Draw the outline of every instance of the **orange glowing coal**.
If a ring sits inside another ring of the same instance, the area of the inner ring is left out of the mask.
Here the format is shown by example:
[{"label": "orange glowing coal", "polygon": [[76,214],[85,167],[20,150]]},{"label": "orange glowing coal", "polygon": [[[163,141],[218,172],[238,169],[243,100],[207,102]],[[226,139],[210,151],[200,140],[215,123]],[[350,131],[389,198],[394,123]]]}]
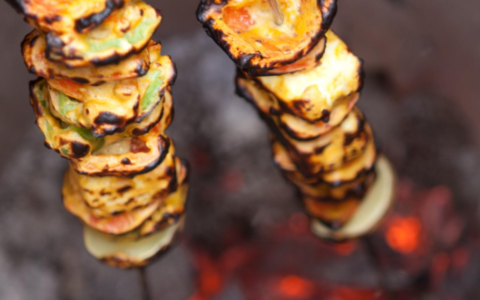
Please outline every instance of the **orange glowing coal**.
[{"label": "orange glowing coal", "polygon": [[295,275],[288,275],[281,280],[278,287],[279,292],[284,296],[291,298],[306,298],[312,296],[315,288],[314,284],[307,280],[301,278]]},{"label": "orange glowing coal", "polygon": [[394,250],[401,253],[406,254],[411,253],[416,250],[420,242],[421,226],[420,222],[417,218],[413,217],[397,217],[396,219],[392,220],[386,234],[386,239],[389,246]]}]

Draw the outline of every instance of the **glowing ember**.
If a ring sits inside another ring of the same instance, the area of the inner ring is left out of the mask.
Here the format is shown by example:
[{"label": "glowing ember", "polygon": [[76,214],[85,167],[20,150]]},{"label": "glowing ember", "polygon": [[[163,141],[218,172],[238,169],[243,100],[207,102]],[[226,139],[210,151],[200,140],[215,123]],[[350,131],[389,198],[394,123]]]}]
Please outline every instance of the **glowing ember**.
[{"label": "glowing ember", "polygon": [[421,228],[421,224],[417,218],[413,217],[401,218],[399,217],[393,220],[392,220],[387,232],[386,237],[388,243],[391,248],[401,253],[406,254],[412,253],[416,249],[419,244]]},{"label": "glowing ember", "polygon": [[301,278],[295,275],[288,275],[281,280],[279,284],[278,289],[284,296],[295,298],[305,298],[311,296],[314,292],[315,286],[311,282]]}]

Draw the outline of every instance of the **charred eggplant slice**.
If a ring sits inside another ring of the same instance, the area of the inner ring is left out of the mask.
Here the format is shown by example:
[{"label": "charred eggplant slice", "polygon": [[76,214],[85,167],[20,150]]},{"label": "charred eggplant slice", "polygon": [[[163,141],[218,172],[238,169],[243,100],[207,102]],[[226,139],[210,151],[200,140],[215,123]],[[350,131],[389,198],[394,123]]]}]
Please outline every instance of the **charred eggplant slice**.
[{"label": "charred eggplant slice", "polygon": [[271,76],[255,77],[255,80],[278,99],[280,106],[285,110],[307,121],[312,123],[329,120],[331,114],[338,101],[361,90],[363,82],[363,72],[362,63],[360,59],[350,52],[344,42],[331,31],[327,32],[327,44],[325,53],[319,65],[312,69],[291,74],[276,76]]},{"label": "charred eggplant slice", "polygon": [[65,124],[51,114],[48,102],[48,91],[44,80],[39,80],[31,83],[31,102],[37,117],[37,124],[45,136],[45,144],[50,148],[56,151],[62,156],[70,160],[76,171],[83,174],[105,176],[129,176],[149,171],[156,167],[164,158],[170,142],[169,138],[163,136],[163,126],[162,121],[147,134],[137,137],[130,136],[126,133],[117,134],[103,138],[95,138],[89,130]]},{"label": "charred eggplant slice", "polygon": [[149,69],[150,59],[148,47],[139,53],[131,56],[121,61],[117,64],[113,64],[105,66],[95,67],[84,67],[72,69],[67,67],[60,63],[52,62],[46,59],[45,55],[46,47],[45,35],[38,30],[35,30],[26,36],[22,44],[22,50],[25,63],[28,69],[31,73],[40,77],[49,78],[63,78],[72,80],[79,83],[97,85],[107,81],[113,81],[138,77],[146,74]]},{"label": "charred eggplant slice", "polygon": [[130,4],[120,10],[115,12],[96,28],[87,33],[81,33],[71,32],[58,35],[49,32],[46,37],[47,47],[46,53],[49,60],[64,63],[67,67],[101,66],[115,63],[132,54],[137,53],[143,50],[160,24],[162,17],[158,11],[142,1],[135,0]]},{"label": "charred eggplant slice", "polygon": [[[169,56],[160,56],[161,44],[152,42],[149,48],[150,58],[150,68],[146,75],[138,78],[106,82],[97,86],[79,83],[69,79],[48,79],[53,110],[54,114],[66,123],[90,129],[96,137],[101,137],[118,132],[122,132],[128,124],[135,122],[139,123],[147,119],[146,123],[158,120],[158,115],[160,111],[159,104],[164,97],[165,92],[169,86],[174,83],[176,76],[175,66]],[[157,119],[150,117],[152,113],[157,115]],[[139,127],[148,128],[144,123]]]},{"label": "charred eggplant slice", "polygon": [[37,0],[7,0],[18,12],[24,14],[26,19],[31,25],[40,29],[46,32],[53,32],[57,34],[68,33],[73,32],[84,33],[96,27],[112,14],[115,11],[127,4],[131,0]]},{"label": "charred eggplant slice", "polygon": [[290,65],[309,54],[320,43],[329,27],[336,12],[336,0],[323,1],[317,0],[305,0],[279,1],[280,9],[285,17],[282,25],[276,24],[267,1],[257,0],[247,0],[243,1],[231,0],[224,1],[214,0],[202,0],[197,12],[198,19],[203,25],[206,31],[240,68],[252,75],[257,75],[266,71]]}]

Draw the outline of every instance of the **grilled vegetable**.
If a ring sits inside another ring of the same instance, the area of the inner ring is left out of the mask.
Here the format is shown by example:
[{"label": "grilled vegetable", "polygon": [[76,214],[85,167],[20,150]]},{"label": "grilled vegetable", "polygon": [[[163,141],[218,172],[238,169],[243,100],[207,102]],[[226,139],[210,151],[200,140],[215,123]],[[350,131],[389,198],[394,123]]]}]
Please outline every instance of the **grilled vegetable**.
[{"label": "grilled vegetable", "polygon": [[292,139],[300,141],[309,141],[317,138],[327,133],[342,122],[355,105],[359,98],[359,93],[354,93],[340,100],[337,100],[332,108],[329,118],[317,122],[313,122],[306,121],[297,116],[290,114],[283,109],[276,98],[261,87],[251,78],[238,71],[236,79],[237,94],[246,99],[261,111],[263,116],[271,120],[277,128],[286,134]]},{"label": "grilled vegetable", "polygon": [[[150,172],[130,178],[126,177],[106,176],[102,177],[79,175],[71,166],[65,175],[69,178],[72,185],[77,191],[78,197],[83,202],[78,204],[90,213],[88,215],[97,218],[106,218],[123,213],[132,211],[147,205],[154,199],[162,199],[177,188],[175,151],[172,144],[164,161],[157,167]],[[88,219],[86,216],[81,219]]]},{"label": "grilled vegetable", "polygon": [[37,124],[45,136],[45,145],[54,150],[64,157],[70,159],[73,166],[79,173],[91,175],[100,175],[129,176],[149,171],[156,167],[164,158],[170,143],[169,138],[162,136],[165,124],[159,123],[147,134],[137,137],[130,136],[128,132],[117,134],[103,138],[96,138],[86,129],[65,124],[51,114],[48,103],[48,91],[44,80],[38,80],[31,83],[31,102],[37,117]]},{"label": "grilled vegetable", "polygon": [[338,240],[344,240],[358,237],[373,231],[383,218],[393,203],[395,194],[395,175],[392,167],[386,158],[382,156],[378,159],[375,169],[376,178],[363,200],[356,211],[343,227],[336,230],[327,227],[324,223],[319,220],[312,220],[312,231],[317,235],[323,238]]},{"label": "grilled vegetable", "polygon": [[140,52],[148,43],[157,28],[160,24],[162,18],[159,12],[147,4],[142,1],[135,0],[130,4],[120,10],[115,12],[96,28],[87,33],[82,33],[70,32],[59,35],[52,33],[48,33],[46,37],[47,45],[47,58],[52,61],[61,62],[69,67],[81,67],[90,65],[99,66],[115,63],[132,54]]},{"label": "grilled vegetable", "polygon": [[364,151],[368,143],[373,137],[370,127],[366,124],[359,110],[355,110],[337,127],[326,134],[316,139],[309,141],[295,141],[284,134],[280,133],[281,140],[289,154],[300,171],[307,176],[312,176],[321,172],[329,172],[338,168],[361,155]]},{"label": "grilled vegetable", "polygon": [[[202,0],[197,13],[198,20],[202,23],[206,31],[240,68],[253,75],[266,72],[273,69],[290,65],[309,54],[321,41],[329,27],[336,12],[336,0],[321,1],[317,0],[305,0],[279,1],[280,9],[284,16],[284,21],[282,25],[277,25],[267,1],[257,0]],[[320,52],[317,47],[316,54]],[[285,71],[290,72],[287,68]]]},{"label": "grilled vegetable", "polygon": [[172,240],[175,234],[183,227],[184,219],[185,205],[188,192],[188,182],[187,169],[181,161],[176,158],[176,168],[178,189],[170,193],[165,199],[162,205],[139,227],[122,235],[107,234],[104,230],[99,231],[87,225],[85,227],[84,238],[87,249],[92,255],[110,265],[120,267],[127,268],[143,266],[149,263],[153,258],[162,253],[172,244]]},{"label": "grilled vegetable", "polygon": [[[51,94],[53,113],[66,123],[90,129],[95,137],[99,137],[123,131],[127,125],[133,122],[141,122],[155,110],[169,85],[173,84],[176,77],[175,67],[169,56],[160,56],[161,47],[160,43],[151,43],[149,50],[151,63],[148,73],[144,76],[136,78],[107,82],[97,86],[81,84],[69,79],[47,79]],[[160,111],[156,111],[157,117]]]},{"label": "grilled vegetable", "polygon": [[272,76],[254,77],[258,83],[275,96],[281,108],[311,123],[329,120],[333,109],[339,101],[352,94],[357,92],[361,89],[363,81],[362,61],[354,55],[353,55],[342,40],[336,36],[332,31],[327,32],[327,45],[326,50],[320,65],[310,70],[304,71],[278,76]]},{"label": "grilled vegetable", "polygon": [[145,266],[157,256],[166,251],[171,245],[175,236],[183,228],[184,220],[183,218],[176,223],[162,230],[142,239],[136,241],[128,240],[114,239],[109,235],[86,226],[84,228],[84,243],[89,253],[96,258],[112,266],[122,268],[132,268]]},{"label": "grilled vegetable", "polygon": [[179,219],[183,217],[186,210],[186,203],[189,189],[188,182],[188,169],[185,163],[176,158],[176,173],[177,185],[178,187],[176,191],[170,193],[161,207],[148,219],[144,222],[138,232],[139,236],[142,237],[150,235],[156,232],[176,223]]},{"label": "grilled vegetable", "polygon": [[[309,184],[320,182],[334,186],[353,181],[363,174],[365,174],[373,168],[377,155],[376,147],[373,140],[370,138],[363,153],[359,156],[334,169],[327,172],[321,172],[313,176],[309,174],[305,174],[300,170],[297,171],[297,167],[288,153],[283,146],[278,143],[274,145],[274,159],[281,169],[288,172],[290,171],[294,171],[292,176],[287,176],[291,179],[294,179]],[[308,180],[312,178],[314,180]]]},{"label": "grilled vegetable", "polygon": [[[84,197],[87,192],[85,188],[85,180],[81,183],[77,182],[78,178],[72,168],[67,172],[64,179],[64,185],[62,190],[64,207],[90,227],[112,235],[125,235],[121,238],[137,239],[152,234],[178,218],[183,212],[186,198],[181,198],[187,194],[187,171],[180,161],[176,161],[170,174],[161,174],[162,170],[169,168],[168,164],[159,166],[158,169],[134,179],[130,179],[127,186],[132,186],[131,201],[121,194],[113,200],[103,199],[104,205],[93,203],[97,208],[91,207],[92,197]],[[121,179],[108,178],[100,181],[96,186],[101,186],[104,193],[109,191],[108,186],[103,185],[109,182],[119,184]],[[179,214],[170,216],[162,214],[170,212]],[[137,206],[129,204],[134,201],[139,201]],[[90,187],[96,185],[91,178]],[[139,187],[140,191],[134,191],[133,187]],[[116,206],[123,210],[115,211]],[[103,205],[105,211],[99,212]],[[109,210],[112,214],[107,214],[105,210]],[[153,191],[148,190],[153,187]],[[106,209],[106,205],[111,206]]]},{"label": "grilled vegetable", "polygon": [[45,55],[46,47],[45,35],[37,29],[26,36],[22,44],[22,50],[25,63],[29,71],[35,75],[46,78],[64,78],[72,80],[78,83],[85,84],[98,85],[108,81],[112,81],[133,78],[145,75],[149,69],[150,62],[149,47],[138,54],[133,55],[126,59],[121,61],[117,64],[113,64],[100,67],[69,68],[60,63],[52,62],[46,59]]},{"label": "grilled vegetable", "polygon": [[33,26],[47,32],[53,32],[57,34],[67,33],[75,31],[81,33],[87,32],[96,27],[108,17],[111,13],[127,4],[131,0],[37,0],[7,0],[18,12],[24,14],[27,21]]}]

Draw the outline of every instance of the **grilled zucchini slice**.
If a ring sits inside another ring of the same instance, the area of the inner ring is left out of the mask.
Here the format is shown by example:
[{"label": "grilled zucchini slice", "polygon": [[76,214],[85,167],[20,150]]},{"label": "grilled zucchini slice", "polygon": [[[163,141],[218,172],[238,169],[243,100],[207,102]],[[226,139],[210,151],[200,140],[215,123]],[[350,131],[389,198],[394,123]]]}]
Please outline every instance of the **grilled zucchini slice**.
[{"label": "grilled zucchini slice", "polygon": [[58,117],[70,124],[90,129],[95,136],[99,137],[123,131],[127,125],[133,122],[141,122],[157,108],[162,99],[167,88],[174,83],[176,76],[175,66],[169,56],[161,56],[161,44],[152,42],[149,48],[150,58],[150,68],[146,75],[138,78],[106,82],[96,86],[79,83],[69,79],[47,79],[53,105],[53,110]]},{"label": "grilled zucchini slice", "polygon": [[385,216],[392,205],[394,201],[395,193],[395,185],[396,179],[394,169],[384,156],[380,156],[376,163],[375,170],[376,176],[375,180],[365,196],[362,202],[349,220],[340,228],[333,230],[317,219],[313,218],[311,222],[311,226],[313,233],[322,238],[339,241],[349,239],[357,238],[372,232],[378,225]]},{"label": "grilled zucchini slice", "polygon": [[117,64],[113,64],[99,67],[82,67],[73,69],[67,67],[60,63],[52,62],[45,58],[46,45],[45,34],[38,30],[35,30],[26,36],[22,44],[22,50],[25,63],[30,73],[45,78],[64,78],[72,80],[79,83],[85,84],[98,85],[106,81],[113,81],[138,77],[146,74],[149,69],[150,61],[150,57],[148,47],[141,52],[121,61]]},{"label": "grilled zucchini slice", "polygon": [[269,93],[249,77],[242,72],[237,72],[236,83],[237,94],[251,103],[258,109],[259,109],[264,117],[270,119],[283,132],[293,139],[299,141],[309,141],[318,138],[327,133],[340,124],[350,112],[357,102],[359,98],[360,93],[354,93],[340,100],[336,101],[332,109],[329,119],[316,122],[309,122],[290,113],[280,105],[276,97]]},{"label": "grilled zucchini slice", "polygon": [[52,61],[61,62],[69,67],[99,66],[117,63],[126,57],[132,54],[137,53],[143,50],[160,24],[162,18],[159,11],[158,11],[142,1],[134,0],[131,4],[127,5],[122,9],[114,13],[96,28],[87,33],[81,33],[71,32],[59,35],[49,32],[46,37],[47,45],[47,58]]},{"label": "grilled zucchini slice", "polygon": [[66,174],[71,180],[71,184],[76,188],[79,196],[83,201],[91,215],[97,218],[106,218],[147,206],[154,199],[162,199],[177,188],[176,167],[175,152],[172,144],[164,161],[158,167],[147,173],[136,176],[132,178],[127,177],[105,176],[101,177],[95,176],[89,176],[78,174],[71,166]]},{"label": "grilled zucchini slice", "polygon": [[52,32],[56,34],[61,34],[74,32],[81,33],[85,33],[99,25],[115,11],[123,7],[131,0],[7,0],[18,12],[24,14],[26,19],[31,25],[40,29],[45,32]]},{"label": "grilled zucchini slice", "polygon": [[370,126],[365,121],[360,111],[355,108],[338,127],[316,139],[309,141],[298,141],[294,140],[281,131],[277,131],[277,139],[281,141],[289,155],[302,174],[308,177],[314,176],[321,172],[329,172],[337,169],[345,164],[361,155],[365,150],[369,141],[374,139]]},{"label": "grilled zucchini slice", "polygon": [[280,9],[285,17],[282,25],[277,25],[267,1],[259,0],[229,0],[225,1],[215,0],[202,0],[197,12],[197,18],[203,25],[206,31],[240,68],[252,75],[257,75],[262,72],[290,65],[307,55],[316,47],[323,38],[331,23],[336,12],[336,0],[301,0],[279,1]]},{"label": "grilled zucchini slice", "polygon": [[360,91],[363,83],[363,70],[361,60],[353,54],[350,51],[342,40],[331,31],[327,32],[327,44],[325,53],[318,66],[310,70],[277,76],[263,76],[254,78],[258,83],[271,93],[278,99],[280,106],[288,112],[312,123],[329,120],[333,109],[339,101],[350,95]]},{"label": "grilled zucchini slice", "polygon": [[321,172],[312,176],[303,172],[296,165],[290,156],[288,151],[279,142],[275,143],[273,148],[274,154],[274,161],[282,170],[286,172],[288,178],[293,181],[298,182],[303,182],[307,184],[313,184],[321,182],[335,187],[347,183],[352,182],[370,171],[374,166],[375,161],[377,157],[377,150],[373,138],[369,138],[367,144],[363,153],[354,159],[342,165],[338,168],[327,172]]},{"label": "grilled zucchini slice", "polygon": [[95,138],[89,130],[65,124],[51,114],[48,102],[48,92],[45,81],[41,79],[31,83],[31,102],[37,117],[37,124],[45,136],[45,145],[54,150],[64,157],[70,159],[75,170],[82,174],[106,176],[129,176],[150,171],[162,162],[168,150],[170,139],[162,135],[164,130],[164,123],[160,122],[147,134],[137,137],[132,137],[126,132],[102,138]]},{"label": "grilled zucchini slice", "polygon": [[[175,216],[161,215],[162,212],[166,213],[170,211],[174,212],[183,213],[186,198],[177,198],[185,196],[188,189],[188,185],[186,179],[187,170],[178,160],[176,165],[170,174],[162,174],[159,172],[166,170],[160,166],[160,170],[153,170],[151,175],[143,176],[136,180],[135,184],[146,187],[148,185],[153,188],[158,189],[156,193],[144,189],[142,193],[150,193],[151,197],[147,198],[141,205],[135,207],[129,205],[128,201],[123,203],[124,197],[120,194],[117,199],[113,196],[115,202],[119,203],[117,206],[121,208],[119,211],[109,215],[98,216],[83,196],[85,193],[82,186],[74,181],[78,180],[71,168],[64,177],[64,185],[62,189],[63,201],[65,208],[70,212],[79,218],[82,222],[90,227],[108,234],[116,235],[124,239],[138,239],[151,234],[161,229],[161,225],[166,225],[172,223],[172,219],[178,220],[178,215]],[[164,177],[171,177],[169,181],[175,183],[164,186],[162,182],[165,181]],[[157,184],[163,186],[163,190],[154,186]],[[129,184],[134,184],[132,179]]]}]

